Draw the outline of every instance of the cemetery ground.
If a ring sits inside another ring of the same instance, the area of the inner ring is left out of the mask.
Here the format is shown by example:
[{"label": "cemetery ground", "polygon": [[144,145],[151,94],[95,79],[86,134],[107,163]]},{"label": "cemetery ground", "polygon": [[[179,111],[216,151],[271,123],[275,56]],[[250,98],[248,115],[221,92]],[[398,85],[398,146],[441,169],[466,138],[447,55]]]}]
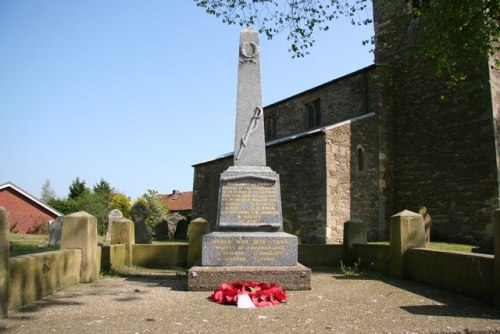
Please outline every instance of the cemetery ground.
[{"label": "cemetery ground", "polygon": [[91,284],[79,284],[10,312],[8,319],[0,320],[0,332],[11,333],[238,333],[268,333],[272,332],[321,333],[500,333],[500,311],[487,304],[410,281],[401,281],[377,275],[345,276],[337,269],[313,270],[311,291],[288,291],[289,303],[265,308],[240,309],[232,305],[219,305],[209,300],[210,292],[187,292],[186,279],[174,273],[156,272],[157,276],[103,277]]},{"label": "cemetery ground", "polygon": [[[178,333],[262,333],[266,332],[367,333],[500,333],[500,311],[489,304],[414,282],[397,280],[375,273],[359,275],[346,275],[338,268],[313,268],[312,291],[288,291],[289,302],[274,307],[251,309],[239,309],[235,306],[219,305],[209,300],[210,292],[187,292],[186,275],[181,275],[175,270],[147,270],[139,268],[130,268],[127,276],[103,276],[93,283],[76,285],[15,310],[9,311],[9,318],[0,320],[0,333],[83,333],[90,332],[125,333],[155,333],[159,332]],[[42,251],[48,250],[38,246],[46,241],[43,236],[10,236],[15,249]]]}]

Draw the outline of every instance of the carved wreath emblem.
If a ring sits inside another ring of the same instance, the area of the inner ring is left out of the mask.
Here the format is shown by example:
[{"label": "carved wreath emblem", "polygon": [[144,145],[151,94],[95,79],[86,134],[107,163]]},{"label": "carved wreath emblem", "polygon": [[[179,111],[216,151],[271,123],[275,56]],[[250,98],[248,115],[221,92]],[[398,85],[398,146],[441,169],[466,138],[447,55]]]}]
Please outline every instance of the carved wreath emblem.
[{"label": "carved wreath emblem", "polygon": [[259,50],[258,45],[252,42],[245,42],[240,45],[240,58],[241,63],[248,62],[256,63],[255,59],[258,55],[259,54]]}]

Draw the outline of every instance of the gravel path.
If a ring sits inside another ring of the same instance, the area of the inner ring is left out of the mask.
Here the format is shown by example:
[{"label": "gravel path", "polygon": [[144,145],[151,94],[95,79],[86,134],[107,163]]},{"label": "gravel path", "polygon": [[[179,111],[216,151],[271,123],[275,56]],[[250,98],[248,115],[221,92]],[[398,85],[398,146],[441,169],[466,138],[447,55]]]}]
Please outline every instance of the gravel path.
[{"label": "gravel path", "polygon": [[318,333],[500,333],[500,311],[477,301],[411,282],[394,280],[383,277],[346,277],[337,273],[314,273],[312,279],[312,291],[288,291],[289,303],[271,307],[252,309],[239,309],[235,306],[218,305],[208,300],[209,292],[186,292],[186,279],[173,276],[160,278],[103,278],[91,284],[80,284],[14,311],[10,311],[8,319],[0,320],[0,333],[7,333],[269,333],[273,332]]}]

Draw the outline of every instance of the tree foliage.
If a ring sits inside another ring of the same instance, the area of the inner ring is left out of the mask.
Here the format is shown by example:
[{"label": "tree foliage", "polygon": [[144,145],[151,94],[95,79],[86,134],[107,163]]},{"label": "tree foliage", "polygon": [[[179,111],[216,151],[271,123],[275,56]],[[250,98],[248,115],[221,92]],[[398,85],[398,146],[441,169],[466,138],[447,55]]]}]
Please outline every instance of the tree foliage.
[{"label": "tree foliage", "polygon": [[114,189],[110,186],[110,183],[101,178],[99,182],[94,185],[93,190],[94,194],[99,194],[107,198],[111,199],[114,193]]},{"label": "tree foliage", "polygon": [[468,79],[468,72],[470,65],[484,63],[488,56],[493,56],[493,65],[499,67],[500,61],[498,57],[500,32],[500,2],[496,0],[472,0],[462,1],[450,0],[428,1],[421,0],[418,6],[413,6],[413,17],[417,18],[418,25],[417,30],[419,41],[417,45],[417,51],[434,64],[434,73],[438,76],[444,76],[452,83]]},{"label": "tree foliage", "polygon": [[148,189],[146,193],[141,197],[146,201],[149,212],[148,216],[145,221],[147,225],[151,226],[153,228],[164,221],[167,221],[169,217],[169,209],[167,205],[161,198],[158,192],[154,190]]},{"label": "tree foliage", "polygon": [[69,188],[69,193],[68,198],[71,199],[76,199],[84,193],[89,191],[84,180],[80,180],[78,176],[72,183]]},{"label": "tree foliage", "polygon": [[[487,55],[493,55],[499,51],[500,25],[500,2],[496,0],[469,0],[465,1],[449,0],[382,0],[399,8],[412,8],[408,16],[419,19],[419,52],[435,62],[434,74],[446,76],[456,81],[465,79],[464,65],[471,62],[471,57],[480,57],[484,60]],[[237,24],[241,26],[253,26],[270,39],[281,33],[285,32],[290,43],[290,50],[294,57],[302,57],[308,54],[308,49],[314,45],[313,35],[318,31],[325,31],[329,29],[333,21],[342,17],[348,17],[353,25],[366,25],[371,23],[371,14],[367,10],[367,5],[371,0],[203,0],[195,0],[197,6],[204,8],[206,12],[219,18],[226,24]],[[398,31],[404,39],[407,31],[403,28]],[[500,67],[498,56],[496,56],[495,66]]]},{"label": "tree foliage", "polygon": [[237,0],[195,0],[197,6],[204,8],[207,13],[222,19],[224,23],[231,25],[235,24],[244,27],[253,26],[270,39],[286,31],[290,46],[289,51],[293,53],[293,57],[303,57],[309,53],[308,49],[314,45],[313,33],[317,31],[325,31],[330,29],[331,21],[344,17],[350,18],[352,25],[367,25],[371,23],[370,13],[366,11],[369,0]]}]

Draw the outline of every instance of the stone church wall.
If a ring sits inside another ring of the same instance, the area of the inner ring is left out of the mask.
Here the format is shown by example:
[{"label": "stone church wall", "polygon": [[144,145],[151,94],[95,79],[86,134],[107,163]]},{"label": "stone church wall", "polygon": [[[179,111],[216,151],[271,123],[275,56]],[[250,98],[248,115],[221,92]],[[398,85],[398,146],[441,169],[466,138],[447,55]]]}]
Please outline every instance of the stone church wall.
[{"label": "stone church wall", "polygon": [[[388,1],[376,0],[374,4],[374,12],[376,39],[375,60],[384,70],[386,76],[381,79],[385,86],[384,100],[389,102],[392,111],[393,153],[394,159],[392,180],[394,187],[393,205],[395,213],[405,209],[416,211],[422,206],[426,206],[432,218],[431,239],[458,242],[478,243],[482,241],[490,228],[492,211],[497,207],[498,183],[494,119],[491,101],[487,64],[471,64],[468,81],[458,86],[455,91],[446,91],[444,83],[430,73],[431,64],[420,58],[416,61],[415,55],[410,49],[415,42],[417,20],[410,14],[411,2],[387,5]],[[406,30],[398,29],[406,26]]]},{"label": "stone church wall", "polygon": [[369,240],[377,240],[379,232],[379,184],[378,179],[379,163],[377,133],[377,121],[376,116],[371,117],[328,130],[326,134],[327,204],[327,224],[326,233],[327,243],[337,244],[343,242],[343,227],[345,222],[352,220],[364,222],[367,227]]}]

